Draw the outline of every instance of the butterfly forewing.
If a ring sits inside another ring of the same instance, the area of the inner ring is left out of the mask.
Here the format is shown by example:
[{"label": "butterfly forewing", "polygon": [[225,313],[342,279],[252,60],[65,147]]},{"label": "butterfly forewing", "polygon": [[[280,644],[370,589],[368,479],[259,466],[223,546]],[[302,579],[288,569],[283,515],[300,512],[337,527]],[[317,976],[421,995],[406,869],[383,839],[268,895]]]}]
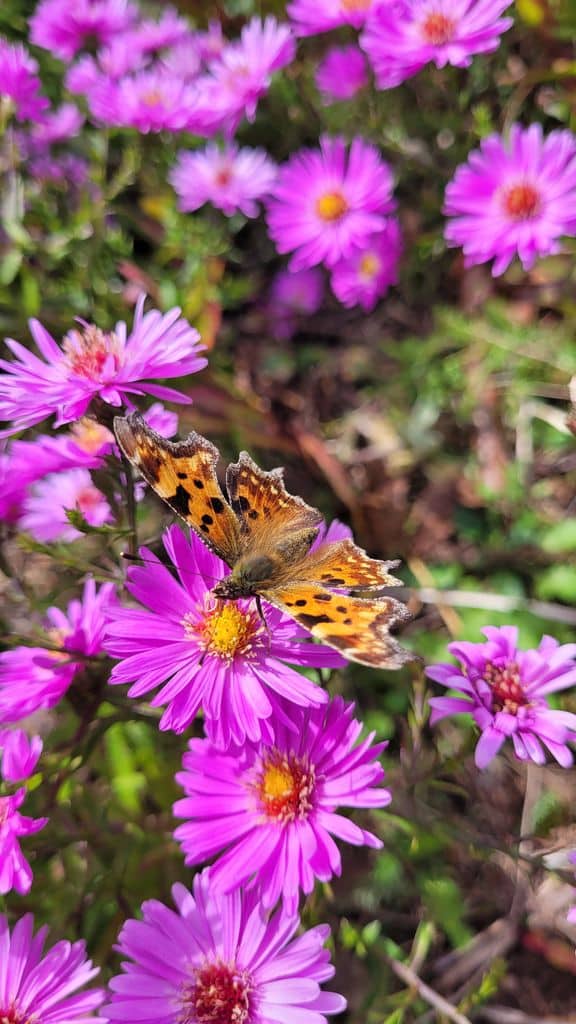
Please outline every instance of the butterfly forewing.
[{"label": "butterfly forewing", "polygon": [[114,423],[117,440],[123,452],[157,494],[188,524],[215,553],[232,566],[239,556],[242,545],[238,521],[223,495],[215,471],[219,456],[218,450],[206,439],[193,431],[185,441],[174,443],[167,440],[150,428],[138,413],[126,418],[116,417]]},{"label": "butterfly forewing", "polygon": [[282,468],[265,472],[257,466],[246,452],[241,452],[238,461],[227,468],[226,485],[231,506],[239,518],[243,537],[252,539],[257,547],[259,538],[268,539],[272,533],[278,541],[284,533],[294,534],[307,529],[314,530],[322,523],[323,518],[320,512],[308,505],[300,497],[289,494],[284,485]]}]

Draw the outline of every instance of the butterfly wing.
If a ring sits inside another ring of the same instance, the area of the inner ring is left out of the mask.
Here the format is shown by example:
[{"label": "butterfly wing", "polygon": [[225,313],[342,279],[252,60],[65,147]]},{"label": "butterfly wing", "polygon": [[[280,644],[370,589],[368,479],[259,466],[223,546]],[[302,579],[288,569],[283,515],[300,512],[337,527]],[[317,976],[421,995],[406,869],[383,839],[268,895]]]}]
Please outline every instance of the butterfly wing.
[{"label": "butterfly wing", "polygon": [[309,554],[298,568],[298,578],[304,581],[318,582],[329,589],[333,587],[349,590],[373,590],[392,586],[401,585],[401,581],[388,573],[388,569],[398,566],[398,561],[383,561],[371,558],[349,538],[339,541],[325,543]]},{"label": "butterfly wing", "polygon": [[[281,468],[268,471],[261,470],[246,452],[241,452],[238,461],[227,468],[226,486],[231,506],[239,519],[241,532],[247,546],[254,548],[275,548],[289,560],[294,560],[295,553],[290,550],[290,538],[299,537],[304,540],[307,534],[308,540],[301,555],[305,553],[315,537],[323,518],[321,512],[306,504],[300,497],[288,494],[283,481],[283,472]],[[282,549],[285,541],[287,550],[284,554]]]},{"label": "butterfly wing", "polygon": [[411,617],[405,605],[389,597],[369,598],[365,599],[331,592],[319,584],[295,582],[269,589],[261,596],[296,620],[320,641],[336,649],[348,659],[372,667],[396,669],[414,658],[413,654],[402,647],[389,631]]},{"label": "butterfly wing", "polygon": [[218,450],[205,437],[193,432],[182,442],[170,442],[150,428],[139,414],[135,413],[126,418],[115,417],[114,427],[118,443],[125,455],[159,496],[192,528],[211,550],[231,566],[237,561],[242,547],[238,520],[224,496],[218,482],[215,469],[219,456]]}]

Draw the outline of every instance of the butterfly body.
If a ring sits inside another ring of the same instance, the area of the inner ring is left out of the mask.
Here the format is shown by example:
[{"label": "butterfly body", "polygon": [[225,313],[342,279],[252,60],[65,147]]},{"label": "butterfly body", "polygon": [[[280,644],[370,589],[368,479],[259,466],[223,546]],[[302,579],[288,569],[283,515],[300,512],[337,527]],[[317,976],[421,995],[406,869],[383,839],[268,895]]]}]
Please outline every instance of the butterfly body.
[{"label": "butterfly body", "polygon": [[220,487],[215,468],[219,455],[212,443],[194,432],[183,442],[171,443],[149,428],[138,413],[126,418],[115,418],[116,437],[123,452],[161,498],[200,536],[207,546],[229,565],[231,572],[213,587],[213,596],[227,600],[253,598],[265,600],[287,613],[323,642],[334,647],[351,660],[373,666],[396,668],[413,658],[390,633],[390,628],[410,618],[404,605],[390,597],[375,595],[375,591],[400,584],[388,571],[398,563],[372,559],[349,539],[324,543],[314,547],[323,518],[320,512],[285,490],[282,470],[262,471],[244,451],[226,471],[226,496]]}]

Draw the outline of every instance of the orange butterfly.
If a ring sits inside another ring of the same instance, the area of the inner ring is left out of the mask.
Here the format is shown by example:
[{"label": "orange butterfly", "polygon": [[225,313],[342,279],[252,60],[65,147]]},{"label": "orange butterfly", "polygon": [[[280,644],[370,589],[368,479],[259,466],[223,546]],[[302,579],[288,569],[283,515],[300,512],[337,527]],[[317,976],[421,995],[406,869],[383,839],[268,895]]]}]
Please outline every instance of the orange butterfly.
[{"label": "orange butterfly", "polygon": [[285,490],[282,468],[264,472],[242,451],[237,462],[228,466],[226,474],[226,497],[220,487],[215,469],[220,454],[212,443],[193,431],[184,442],[171,443],[149,427],[138,413],[125,418],[115,417],[114,426],[120,448],[154,490],[232,570],[211,591],[216,598],[228,600],[250,597],[266,600],[296,620],[322,642],[339,650],[348,659],[370,666],[398,668],[413,657],[390,633],[391,628],[411,618],[406,606],[390,597],[356,595],[400,584],[388,571],[399,563],[372,559],[349,539],[325,543],[310,551],[323,519],[321,513]]}]

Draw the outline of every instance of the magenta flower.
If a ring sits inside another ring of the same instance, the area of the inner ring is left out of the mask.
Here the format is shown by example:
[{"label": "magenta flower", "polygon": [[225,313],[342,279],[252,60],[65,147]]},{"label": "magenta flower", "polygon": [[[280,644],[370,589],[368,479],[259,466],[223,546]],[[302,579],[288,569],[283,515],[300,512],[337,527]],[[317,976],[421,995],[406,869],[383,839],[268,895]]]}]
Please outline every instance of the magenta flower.
[{"label": "magenta flower", "polygon": [[576,232],[576,137],[567,130],[553,131],[544,139],[540,124],[526,128],[514,123],[506,140],[495,134],[484,139],[480,146],[456,172],[446,191],[445,213],[452,218],[444,229],[448,245],[463,246],[466,267],[494,259],[493,276],[502,274],[517,254],[525,270],[529,270],[537,258],[560,252],[559,239],[564,235],[574,236]]},{"label": "magenta flower", "polygon": [[331,930],[323,924],[293,938],[300,923],[298,916],[279,912],[269,918],[263,916],[255,894],[238,893],[226,897],[214,888],[208,871],[194,878],[192,894],[180,883],[172,888],[177,913],[156,900],[147,900],[142,907],[142,920],[128,920],[118,937],[124,973],[111,979],[112,999],[102,1010],[104,1018],[119,1024],[141,1024],[152,1020],[168,1024],[180,1024],[184,1021],[225,1024],[326,1024],[325,1016],[340,1012],[347,1006],[342,996],[321,990],[321,983],[333,977],[334,971],[324,944]]},{"label": "magenta flower", "polygon": [[71,524],[66,513],[70,510],[79,511],[90,526],[99,527],[114,520],[113,514],[107,499],[94,484],[89,471],[83,467],[51,474],[33,484],[23,503],[23,509],[19,524],[21,529],[29,533],[38,541],[50,543],[57,541],[69,542],[81,537],[82,533]]},{"label": "magenta flower", "polygon": [[181,152],[169,178],[179,197],[179,210],[194,211],[209,202],[229,216],[240,210],[246,217],[255,217],[259,214],[257,200],[269,194],[276,178],[276,166],[262,149],[239,148],[235,143],[228,143],[223,149],[211,142],[203,151]]},{"label": "magenta flower", "polygon": [[81,941],[72,944],[66,941],[57,942],[44,957],[42,952],[48,929],[44,926],[33,937],[33,917],[28,913],[15,924],[11,937],[6,916],[0,915],[0,1013],[6,1021],[41,1021],[45,1024],[88,1024],[93,1020],[92,1013],[104,1000],[104,990],[92,989],[81,993],[77,992],[99,972],[86,957],[85,943]]},{"label": "magenta flower", "polygon": [[344,47],[332,47],[327,53],[319,65],[315,75],[316,86],[323,96],[324,103],[330,103],[335,100],[347,100],[353,97],[368,82],[366,59],[356,45],[351,45]]},{"label": "magenta flower", "polygon": [[576,714],[549,708],[547,695],[574,685],[576,681],[576,644],[559,645],[553,637],[543,636],[538,649],[523,651],[517,648],[518,631],[514,626],[487,627],[481,631],[488,638],[486,643],[455,642],[448,645],[448,651],[461,662],[461,667],[450,664],[438,664],[427,669],[425,674],[442,685],[461,692],[462,696],[430,698],[432,724],[453,713],[470,712],[482,733],[476,748],[475,759],[478,768],[484,768],[498,752],[506,739],[511,737],[516,755],[520,760],[531,760],[541,765],[545,761],[544,746],[564,768],[573,764],[573,757],[566,743],[576,741]]},{"label": "magenta flower", "polygon": [[179,15],[176,9],[167,6],[161,13],[158,21],[151,19],[141,19],[135,27],[127,32],[125,36],[125,44],[128,48],[134,45],[143,53],[148,53],[174,46],[191,35],[190,26],[187,20]]},{"label": "magenta flower", "polygon": [[393,88],[416,73],[430,61],[440,68],[448,64],[460,67],[468,67],[474,54],[494,51],[499,46],[501,34],[513,25],[513,19],[500,17],[504,10],[510,6],[510,0],[399,0],[395,3],[383,2],[375,5],[360,39],[360,44],[367,54],[373,67],[378,85],[381,89]]},{"label": "magenta flower", "polygon": [[297,35],[302,36],[307,36],[325,32],[344,25],[350,25],[357,29],[361,28],[370,12],[379,0],[292,0],[287,6],[287,13],[290,19],[295,23],[294,28]]},{"label": "magenta flower", "polygon": [[78,135],[85,119],[76,105],[72,103],[64,103],[58,108],[48,112],[35,122],[26,138],[29,152],[40,152],[51,145],[68,140]]},{"label": "magenta flower", "polygon": [[106,46],[99,50],[97,56],[83,55],[70,67],[65,76],[65,85],[70,92],[83,95],[88,95],[98,86],[110,80],[115,81],[132,72],[141,70],[147,62],[147,58],[137,46],[131,40],[131,45],[127,45],[125,34],[113,40]]},{"label": "magenta flower", "polygon": [[333,836],[359,846],[382,847],[378,838],[336,812],[342,807],[384,807],[391,801],[390,793],[380,785],[385,774],[377,759],[386,744],[372,746],[373,734],[356,746],[362,725],[353,718],[354,705],[337,696],[330,704],[298,713],[286,709],[294,719],[289,725],[275,721],[273,745],[247,743],[243,748],[222,754],[206,740],[192,739],[183,760],[184,770],[175,776],[187,795],[174,805],[174,815],[187,821],[175,829],[175,838],[181,843],[187,865],[198,864],[221,853],[210,872],[213,885],[227,893],[256,886],[265,910],[271,909],[281,897],[288,913],[296,913],[300,890],[309,895],[317,879],[324,882],[341,873],[341,858]]},{"label": "magenta flower", "polygon": [[399,225],[395,218],[388,218],[384,230],[370,237],[349,256],[341,260],[332,268],[331,279],[332,290],[341,303],[348,308],[359,305],[367,312],[372,310],[380,298],[385,295],[389,287],[398,282],[398,266],[402,250],[402,240]]},{"label": "magenta flower", "polygon": [[280,253],[295,252],[289,266],[295,271],[323,263],[332,268],[341,258],[350,256],[356,247],[362,245],[368,236],[385,228],[387,215],[394,209],[391,171],[374,146],[359,138],[354,139],[349,149],[342,139],[322,137],[320,150],[305,149],[299,152],[280,168],[278,180],[268,204],[268,224],[270,234]]},{"label": "magenta flower", "polygon": [[212,597],[211,589],[230,570],[194,535],[188,540],[178,525],[173,525],[164,533],[163,544],[178,574],[178,579],[146,548],[141,549],[147,564],[129,568],[127,589],[148,610],[127,608],[115,609],[107,631],[106,650],[114,657],[122,659],[114,668],[109,682],[116,684],[133,683],[128,695],[138,698],[161,686],[151,702],[153,706],[167,705],[159,728],[182,733],[203,708],[206,732],[212,743],[221,748],[270,735],[271,715],[279,707],[278,696],[298,706],[325,704],[327,696],[324,691],[283,662],[316,667],[334,667],[344,664],[339,655],[318,644],[302,642],[307,635],[294,621],[268,605],[264,605],[265,624],[260,620],[254,601],[220,601]]},{"label": "magenta flower", "polygon": [[13,890],[23,895],[29,892],[33,881],[33,873],[20,847],[20,838],[40,831],[48,823],[48,818],[33,819],[20,814],[19,809],[27,795],[24,787],[11,796],[0,796],[0,894],[4,895]]},{"label": "magenta flower", "polygon": [[14,421],[6,434],[31,426],[52,415],[57,415],[56,426],[81,418],[95,397],[115,407],[123,405],[133,408],[129,396],[147,394],[174,402],[187,403],[191,400],[183,393],[149,380],[186,376],[206,366],[206,360],[200,356],[199,335],[180,314],[177,307],[165,314],[155,310],[143,313],[144,299],[142,295],[136,304],[133,330],[129,334],[125,323],[120,321],[111,333],[81,321],[80,326],[67,333],[60,347],[38,320],[30,320],[30,329],[43,360],[14,340],[6,341],[16,358],[14,362],[0,360],[0,367],[7,372],[0,381],[0,419]]},{"label": "magenta flower", "polygon": [[2,751],[1,772],[3,779],[9,783],[18,783],[30,777],[33,773],[43,748],[43,742],[40,736],[36,735],[31,737],[21,728],[0,730],[0,747]]},{"label": "magenta flower", "polygon": [[132,127],[143,133],[186,130],[199,134],[209,134],[216,115],[210,111],[203,96],[195,86],[164,68],[152,68],[138,71],[117,80],[101,77],[87,94],[87,100],[93,117],[102,123],[122,127]]},{"label": "magenta flower", "polygon": [[103,654],[102,641],[108,613],[118,606],[115,589],[112,583],[104,583],[98,590],[92,578],[85,582],[82,598],[71,600],[65,612],[54,606],[48,609],[45,623],[46,647],[17,647],[0,654],[0,722],[17,722],[41,708],[49,709],[55,706],[64,695],[76,677],[81,677],[87,660]]},{"label": "magenta flower", "polygon": [[30,41],[36,45],[44,48],[65,61],[71,60],[78,51],[94,40],[101,44],[107,43],[120,33],[132,25],[137,15],[137,6],[128,0],[74,0],[73,4],[66,0],[41,0],[30,20]]},{"label": "magenta flower", "polygon": [[49,100],[40,94],[41,84],[37,74],[38,65],[22,44],[9,42],[0,37],[0,99],[9,100],[18,121],[35,120],[41,117],[49,105]]},{"label": "magenta flower", "polygon": [[291,338],[305,317],[316,313],[322,304],[324,293],[324,276],[318,268],[313,267],[297,271],[286,269],[279,271],[273,279],[266,309],[271,332],[276,339],[283,340]]}]

